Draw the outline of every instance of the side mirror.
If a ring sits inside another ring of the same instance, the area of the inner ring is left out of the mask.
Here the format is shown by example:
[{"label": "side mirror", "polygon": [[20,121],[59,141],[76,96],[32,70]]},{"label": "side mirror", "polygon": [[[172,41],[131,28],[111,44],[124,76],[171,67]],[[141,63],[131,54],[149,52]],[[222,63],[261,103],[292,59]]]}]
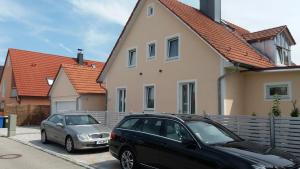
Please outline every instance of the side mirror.
[{"label": "side mirror", "polygon": [[61,123],[57,123],[56,126],[63,128],[65,126]]}]

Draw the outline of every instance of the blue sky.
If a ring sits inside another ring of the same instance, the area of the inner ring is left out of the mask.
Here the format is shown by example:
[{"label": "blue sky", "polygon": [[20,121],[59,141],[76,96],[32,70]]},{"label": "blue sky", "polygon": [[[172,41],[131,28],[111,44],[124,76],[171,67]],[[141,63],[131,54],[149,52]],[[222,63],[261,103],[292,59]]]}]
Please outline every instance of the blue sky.
[{"label": "blue sky", "polygon": [[[95,60],[104,61],[106,60],[130,14],[137,0],[38,0],[0,0],[0,65],[4,62],[8,48],[16,48],[70,56],[75,57],[77,48],[84,48],[86,58]],[[281,25],[288,25],[297,42],[300,38],[300,25],[298,11],[297,7],[300,7],[300,1],[296,0],[286,0],[283,7],[282,0],[251,0],[246,1],[228,0],[222,0],[222,17],[253,31]],[[293,47],[293,57],[296,63],[300,64],[300,53],[299,47]],[[198,8],[198,0],[181,0],[185,2]]]}]

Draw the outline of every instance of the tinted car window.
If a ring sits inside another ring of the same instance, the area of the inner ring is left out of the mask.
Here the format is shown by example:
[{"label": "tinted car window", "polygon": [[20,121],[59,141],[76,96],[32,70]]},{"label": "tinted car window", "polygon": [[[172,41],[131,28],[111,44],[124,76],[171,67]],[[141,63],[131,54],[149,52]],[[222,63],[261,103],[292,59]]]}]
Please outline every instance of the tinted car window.
[{"label": "tinted car window", "polygon": [[60,119],[58,115],[55,115],[53,116],[49,119],[50,122],[55,123],[55,124],[60,122],[61,118]]},{"label": "tinted car window", "polygon": [[166,120],[163,135],[164,136],[170,139],[172,139],[178,141],[182,141],[184,139],[191,139],[191,137],[186,129],[180,124],[174,121],[168,120]]},{"label": "tinted car window", "polygon": [[88,115],[67,115],[65,118],[67,126],[68,125],[88,125],[99,124],[92,116]]},{"label": "tinted car window", "polygon": [[135,125],[136,125],[139,120],[140,119],[130,119],[126,121],[120,125],[120,128],[127,129],[133,129]]},{"label": "tinted car window", "polygon": [[142,131],[146,133],[158,135],[160,135],[160,133],[162,125],[162,120],[153,118],[148,118],[150,119],[144,119],[143,124]]}]

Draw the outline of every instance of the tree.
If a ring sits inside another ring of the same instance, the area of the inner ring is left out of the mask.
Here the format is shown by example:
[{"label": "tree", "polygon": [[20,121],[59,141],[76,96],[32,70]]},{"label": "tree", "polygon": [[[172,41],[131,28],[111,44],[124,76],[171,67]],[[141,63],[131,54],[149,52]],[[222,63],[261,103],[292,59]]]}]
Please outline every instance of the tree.
[{"label": "tree", "polygon": [[297,102],[297,100],[293,100],[295,101],[292,101],[293,109],[291,113],[291,117],[299,117],[299,110],[296,106]]},{"label": "tree", "polygon": [[280,106],[279,108],[280,104],[280,97],[277,95],[276,94],[273,98],[273,102],[271,114],[272,115],[276,117],[279,117],[281,115]]}]

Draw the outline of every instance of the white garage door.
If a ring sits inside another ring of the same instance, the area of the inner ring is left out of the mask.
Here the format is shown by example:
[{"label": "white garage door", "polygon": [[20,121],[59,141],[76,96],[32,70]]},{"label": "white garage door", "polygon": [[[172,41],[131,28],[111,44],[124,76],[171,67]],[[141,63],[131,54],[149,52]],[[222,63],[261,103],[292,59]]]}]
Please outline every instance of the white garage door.
[{"label": "white garage door", "polygon": [[76,111],[76,101],[57,101],[56,104],[56,112],[59,113],[72,111]]}]

